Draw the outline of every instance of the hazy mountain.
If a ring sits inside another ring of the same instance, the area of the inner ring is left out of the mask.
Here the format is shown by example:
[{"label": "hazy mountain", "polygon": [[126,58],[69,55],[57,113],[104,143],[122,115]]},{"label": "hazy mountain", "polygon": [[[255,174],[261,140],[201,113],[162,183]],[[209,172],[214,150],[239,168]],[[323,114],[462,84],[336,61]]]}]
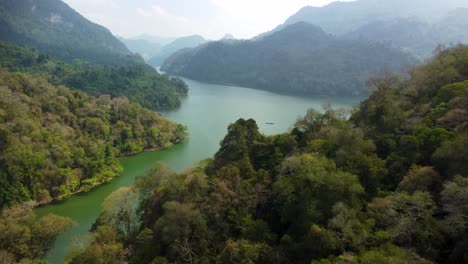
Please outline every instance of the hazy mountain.
[{"label": "hazy mountain", "polygon": [[451,12],[440,20],[433,23],[425,22],[420,20],[403,18],[381,21],[377,21],[371,22],[343,36],[347,38],[384,41],[403,48],[421,57],[427,57],[431,56],[434,49],[438,44],[442,44],[446,45],[462,43],[468,43],[468,13],[468,9],[458,9]]},{"label": "hazy mountain", "polygon": [[234,35],[230,34],[225,34],[223,38],[221,39],[224,40],[231,40],[235,39]]},{"label": "hazy mountain", "polygon": [[124,65],[143,64],[142,58],[132,53],[124,44],[111,34],[109,30],[86,19],[63,2],[59,0],[2,0],[0,3],[0,40],[4,40],[16,44],[32,47],[49,54],[59,59],[70,62],[76,59],[80,59],[85,60],[94,64],[113,65]]},{"label": "hazy mountain", "polygon": [[178,52],[166,60],[162,69],[171,74],[182,76],[202,81],[238,85],[281,92],[306,94],[341,95],[362,94],[368,77],[379,73],[383,67],[394,70],[400,70],[415,62],[413,58],[399,50],[382,44],[366,41],[339,39],[326,33],[321,28],[303,22],[288,26],[284,29],[258,39],[227,42],[223,41],[211,42],[193,49],[186,49]]},{"label": "hazy mountain", "polygon": [[177,51],[186,48],[192,48],[207,42],[208,41],[199,35],[188,36],[179,38],[161,48],[159,52],[148,60],[148,63],[156,67],[161,65],[167,58]]},{"label": "hazy mountain", "polygon": [[449,12],[460,7],[468,7],[468,1],[464,0],[410,0],[360,0],[351,2],[335,2],[323,7],[304,7],[297,13],[288,19],[284,24],[292,24],[301,21],[308,22],[321,27],[327,32],[334,34],[343,34],[356,29],[371,22],[381,20],[379,21],[400,18],[409,18],[421,20],[427,22],[435,22],[442,18]]},{"label": "hazy mountain", "polygon": [[153,56],[154,56],[160,52],[163,45],[158,43],[156,43],[143,39],[133,39],[119,38],[131,51],[139,54],[146,60],[147,60]]},{"label": "hazy mountain", "polygon": [[142,34],[134,37],[128,38],[125,39],[136,40],[143,40],[151,43],[158,44],[162,46],[164,46],[171,43],[172,42],[178,38],[174,37],[165,37],[150,35],[146,34]]}]

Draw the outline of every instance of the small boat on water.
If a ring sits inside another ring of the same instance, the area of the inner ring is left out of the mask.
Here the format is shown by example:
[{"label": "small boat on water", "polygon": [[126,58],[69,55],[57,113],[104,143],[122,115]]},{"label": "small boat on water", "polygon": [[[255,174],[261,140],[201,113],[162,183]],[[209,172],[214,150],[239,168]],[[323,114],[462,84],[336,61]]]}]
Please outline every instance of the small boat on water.
[{"label": "small boat on water", "polygon": [[276,123],[270,122],[266,122],[267,125],[274,125]]}]

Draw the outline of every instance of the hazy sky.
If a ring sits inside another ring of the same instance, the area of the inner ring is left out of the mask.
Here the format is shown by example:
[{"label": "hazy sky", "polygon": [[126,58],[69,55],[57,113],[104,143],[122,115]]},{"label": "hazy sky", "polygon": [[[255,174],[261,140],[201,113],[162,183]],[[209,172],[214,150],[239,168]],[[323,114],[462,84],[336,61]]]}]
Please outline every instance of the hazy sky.
[{"label": "hazy sky", "polygon": [[120,36],[129,37],[145,34],[161,36],[181,36],[195,34],[199,34],[211,39],[217,39],[223,37],[226,33],[232,34],[237,38],[249,38],[272,29],[283,22],[302,7],[307,5],[320,6],[333,2],[333,0],[63,0],[87,18],[110,29],[115,34]]}]

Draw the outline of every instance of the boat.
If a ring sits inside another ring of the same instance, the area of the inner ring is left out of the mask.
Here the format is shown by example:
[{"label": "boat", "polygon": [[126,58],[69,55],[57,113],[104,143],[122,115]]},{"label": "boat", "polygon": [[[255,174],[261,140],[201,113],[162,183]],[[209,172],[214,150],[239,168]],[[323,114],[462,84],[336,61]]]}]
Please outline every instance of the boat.
[{"label": "boat", "polygon": [[270,122],[266,122],[267,125],[274,125],[276,123]]}]

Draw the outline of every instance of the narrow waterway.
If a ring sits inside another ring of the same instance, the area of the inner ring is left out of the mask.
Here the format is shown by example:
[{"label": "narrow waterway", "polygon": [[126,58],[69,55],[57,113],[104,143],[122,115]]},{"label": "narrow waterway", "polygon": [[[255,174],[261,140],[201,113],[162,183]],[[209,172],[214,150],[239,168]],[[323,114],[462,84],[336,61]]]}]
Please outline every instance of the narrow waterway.
[{"label": "narrow waterway", "polygon": [[188,126],[190,136],[184,142],[165,151],[144,153],[119,159],[124,169],[120,176],[111,182],[97,188],[90,192],[76,195],[59,203],[50,205],[36,209],[36,213],[41,216],[51,213],[72,218],[78,224],[61,235],[60,235],[47,259],[52,264],[62,263],[69,251],[86,242],[90,236],[88,231],[98,216],[101,209],[101,203],[109,194],[121,187],[131,185],[136,177],[143,174],[154,166],[156,162],[164,162],[170,165],[174,170],[181,170],[204,158],[211,157],[217,150],[220,142],[226,133],[227,126],[240,118],[252,118],[256,120],[261,131],[269,135],[285,132],[290,128],[297,118],[304,114],[311,107],[321,110],[323,105],[329,103],[333,108],[340,107],[349,108],[359,103],[362,98],[310,98],[282,95],[247,88],[207,84],[185,79],[190,89],[189,96],[183,100],[182,105],[179,109],[161,113],[173,120]]}]

